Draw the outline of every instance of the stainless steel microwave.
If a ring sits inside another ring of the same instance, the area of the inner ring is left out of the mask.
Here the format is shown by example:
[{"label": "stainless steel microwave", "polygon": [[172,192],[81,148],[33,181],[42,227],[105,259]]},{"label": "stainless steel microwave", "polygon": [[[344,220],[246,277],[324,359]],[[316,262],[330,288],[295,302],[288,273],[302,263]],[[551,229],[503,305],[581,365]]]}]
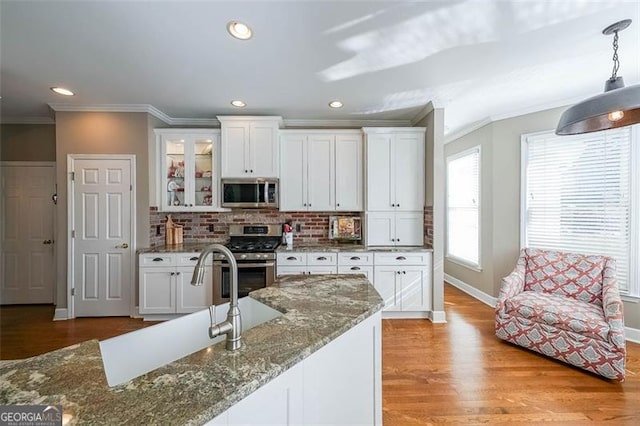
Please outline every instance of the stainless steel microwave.
[{"label": "stainless steel microwave", "polygon": [[221,206],[228,208],[278,208],[278,179],[274,178],[257,178],[255,179],[222,179],[222,199]]}]

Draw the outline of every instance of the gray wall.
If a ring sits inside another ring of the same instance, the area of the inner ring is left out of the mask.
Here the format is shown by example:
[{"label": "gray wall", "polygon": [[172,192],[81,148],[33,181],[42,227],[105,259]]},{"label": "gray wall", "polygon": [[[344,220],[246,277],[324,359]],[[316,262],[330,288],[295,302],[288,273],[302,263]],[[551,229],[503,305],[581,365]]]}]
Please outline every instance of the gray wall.
[{"label": "gray wall", "polygon": [[147,247],[149,243],[149,123],[148,113],[105,113],[83,112],[57,112],[56,117],[56,154],[58,194],[57,217],[57,296],[57,308],[67,307],[67,182],[67,155],[72,154],[136,154],[136,243],[138,247]]},{"label": "gray wall", "polygon": [[[464,282],[489,295],[497,297],[499,291],[501,278],[509,274],[514,267],[520,248],[520,184],[521,134],[550,130],[554,129],[564,108],[557,108],[490,123],[445,145],[445,157],[457,153],[477,145],[481,147],[481,271],[476,271],[445,259],[444,266],[445,273]],[[640,328],[640,304],[625,302],[625,323],[628,327]]]},{"label": "gray wall", "polygon": [[0,136],[1,148],[0,161],[28,161],[51,162],[56,161],[56,132],[55,125],[33,124],[2,124],[0,127]]}]

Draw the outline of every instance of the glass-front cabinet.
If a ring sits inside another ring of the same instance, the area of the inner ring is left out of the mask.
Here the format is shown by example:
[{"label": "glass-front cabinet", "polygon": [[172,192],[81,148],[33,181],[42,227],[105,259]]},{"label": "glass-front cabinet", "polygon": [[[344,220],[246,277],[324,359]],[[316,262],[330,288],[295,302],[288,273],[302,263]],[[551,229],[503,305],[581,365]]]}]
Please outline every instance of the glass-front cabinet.
[{"label": "glass-front cabinet", "polygon": [[159,187],[157,192],[160,211],[207,211],[219,209],[219,189],[220,135],[219,130],[205,129],[155,129],[160,148],[159,175],[158,183]]}]

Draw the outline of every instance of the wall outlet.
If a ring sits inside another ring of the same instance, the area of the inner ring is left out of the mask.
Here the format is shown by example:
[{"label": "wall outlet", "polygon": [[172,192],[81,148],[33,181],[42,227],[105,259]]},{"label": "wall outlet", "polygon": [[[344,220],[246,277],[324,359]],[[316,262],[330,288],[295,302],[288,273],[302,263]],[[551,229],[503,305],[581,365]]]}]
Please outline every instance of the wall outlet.
[{"label": "wall outlet", "polygon": [[295,225],[295,228],[296,232],[301,232],[301,223],[300,225],[299,223]]},{"label": "wall outlet", "polygon": [[214,226],[213,224],[209,224],[208,227],[208,231],[210,232],[214,232]]}]

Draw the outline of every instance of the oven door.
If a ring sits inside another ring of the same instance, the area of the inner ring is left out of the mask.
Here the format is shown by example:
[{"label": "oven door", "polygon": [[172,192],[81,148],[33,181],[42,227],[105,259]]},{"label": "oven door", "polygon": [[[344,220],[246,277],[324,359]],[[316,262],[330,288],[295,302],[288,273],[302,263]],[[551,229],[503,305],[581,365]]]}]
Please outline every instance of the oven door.
[{"label": "oven door", "polygon": [[[247,261],[237,261],[238,267],[238,298],[247,296],[252,291],[270,286],[275,281],[275,261],[260,261],[251,260]],[[229,301],[231,284],[230,277],[230,269],[228,263],[224,261],[216,261],[213,265],[214,280],[213,297],[214,305],[218,305]]]}]

